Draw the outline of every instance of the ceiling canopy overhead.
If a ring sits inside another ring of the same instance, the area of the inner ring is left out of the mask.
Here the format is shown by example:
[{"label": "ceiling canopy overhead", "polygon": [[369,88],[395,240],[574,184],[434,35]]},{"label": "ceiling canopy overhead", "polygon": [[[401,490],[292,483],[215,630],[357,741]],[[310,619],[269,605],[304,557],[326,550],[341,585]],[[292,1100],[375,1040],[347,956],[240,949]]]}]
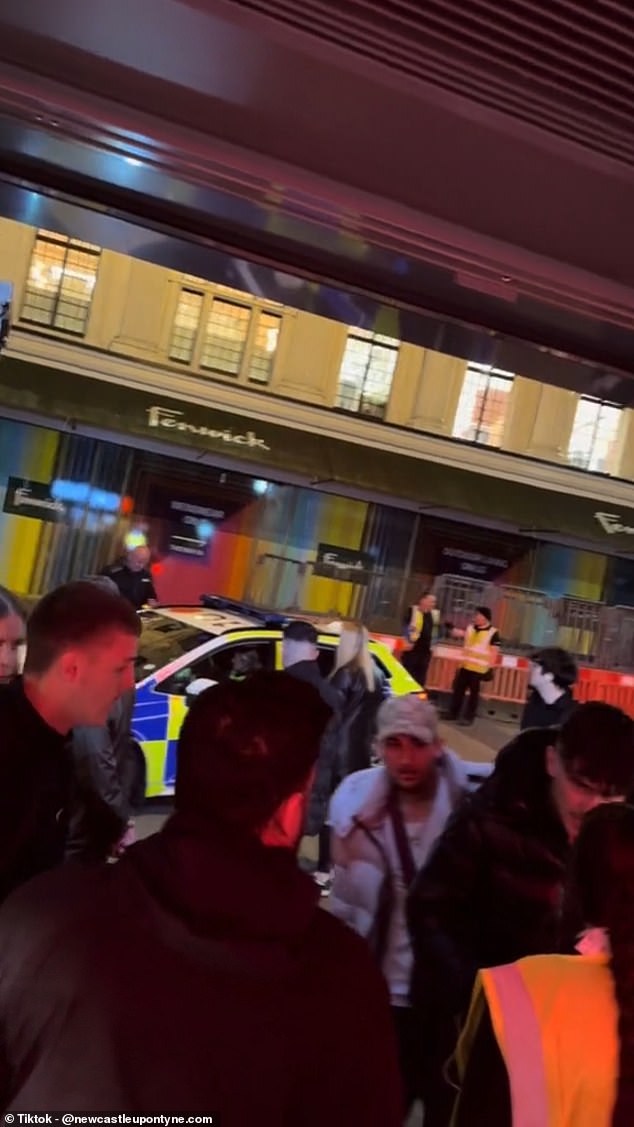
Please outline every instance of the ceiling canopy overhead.
[{"label": "ceiling canopy overhead", "polygon": [[269,17],[428,84],[436,86],[630,165],[634,163],[634,135],[631,128],[634,110],[634,7],[618,0],[599,0],[590,6],[564,0],[542,3],[530,0],[424,0],[314,0],[236,0],[242,8]]}]

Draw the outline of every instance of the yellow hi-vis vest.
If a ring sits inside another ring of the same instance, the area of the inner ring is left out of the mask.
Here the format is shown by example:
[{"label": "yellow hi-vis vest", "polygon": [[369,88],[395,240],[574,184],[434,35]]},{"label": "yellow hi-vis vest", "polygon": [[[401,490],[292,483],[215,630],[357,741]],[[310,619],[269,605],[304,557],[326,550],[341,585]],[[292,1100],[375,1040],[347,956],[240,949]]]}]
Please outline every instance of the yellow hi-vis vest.
[{"label": "yellow hi-vis vest", "polygon": [[459,1074],[463,1076],[466,1061],[485,998],[488,1005],[494,1033],[506,1066],[510,1085],[513,1127],[610,1127],[616,1097],[619,1047],[618,1016],[612,978],[605,956],[572,956],[548,955],[525,958],[513,964],[479,972],[470,1012],[458,1046],[456,1060]]},{"label": "yellow hi-vis vest", "polygon": [[[411,614],[409,623],[406,632],[408,641],[413,645],[419,638],[423,629],[424,615],[418,606],[414,605],[411,609]],[[440,612],[436,608],[431,611],[433,626],[433,630],[437,629],[440,619]]]},{"label": "yellow hi-vis vest", "polygon": [[493,626],[487,630],[478,631],[472,624],[466,630],[463,643],[462,666],[466,670],[477,673],[486,674],[494,663],[495,655],[495,647],[491,646],[491,640],[497,632]]}]

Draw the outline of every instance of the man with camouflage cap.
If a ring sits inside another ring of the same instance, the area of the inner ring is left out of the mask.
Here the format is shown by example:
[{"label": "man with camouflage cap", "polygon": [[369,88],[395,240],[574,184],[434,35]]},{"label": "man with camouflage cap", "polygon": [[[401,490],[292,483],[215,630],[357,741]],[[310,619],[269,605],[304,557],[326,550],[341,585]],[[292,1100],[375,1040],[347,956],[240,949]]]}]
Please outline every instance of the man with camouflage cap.
[{"label": "man with camouflage cap", "polygon": [[408,889],[468,787],[467,768],[439,739],[437,711],[431,704],[414,695],[388,698],[378,710],[375,748],[382,765],[348,775],[334,794],[330,809],[334,879],[328,908],[368,940],[379,960],[389,987],[408,1106],[426,1095],[419,1034],[409,1002],[413,957],[404,913]]}]

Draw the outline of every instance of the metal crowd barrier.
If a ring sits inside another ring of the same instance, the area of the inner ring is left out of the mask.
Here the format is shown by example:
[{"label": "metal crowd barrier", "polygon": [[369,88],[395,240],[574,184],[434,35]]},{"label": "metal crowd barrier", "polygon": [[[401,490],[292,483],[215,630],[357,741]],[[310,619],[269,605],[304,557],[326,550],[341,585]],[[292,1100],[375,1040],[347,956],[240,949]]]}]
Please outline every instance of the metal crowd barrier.
[{"label": "metal crowd barrier", "polygon": [[[408,605],[426,588],[432,586],[438,602],[442,641],[448,637],[446,623],[464,629],[472,619],[476,606],[483,604],[490,606],[506,652],[527,656],[532,650],[549,646],[559,646],[571,652],[582,663],[592,664],[599,669],[634,670],[634,608],[605,606],[595,602],[567,596],[556,599],[539,590],[489,583],[459,575],[444,574],[431,581],[430,576],[388,568],[374,572],[364,584],[324,580],[331,604],[320,609],[325,618],[355,618],[364,622],[372,632],[398,637],[402,632]],[[315,615],[313,562],[290,552],[262,553],[255,562],[248,594],[251,601],[273,610]],[[322,585],[319,597],[323,604],[324,590]]]}]

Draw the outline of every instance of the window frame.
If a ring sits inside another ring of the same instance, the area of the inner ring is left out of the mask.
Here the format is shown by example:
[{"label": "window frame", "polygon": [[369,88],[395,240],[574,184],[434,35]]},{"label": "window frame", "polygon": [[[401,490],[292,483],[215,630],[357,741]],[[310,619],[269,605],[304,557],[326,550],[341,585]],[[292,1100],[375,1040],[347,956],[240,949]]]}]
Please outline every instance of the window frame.
[{"label": "window frame", "polygon": [[[475,362],[468,362],[464,374],[454,414],[451,433],[451,438],[454,440],[491,449],[500,449],[502,445],[502,438],[499,443],[483,440],[481,436],[490,393],[495,390],[490,387],[493,379],[503,381],[509,385],[506,411],[507,411],[516,377],[514,373],[487,365],[482,365]],[[471,424],[475,430],[475,438],[465,438],[456,433],[456,425],[467,380],[470,374],[485,378],[487,383],[477,421],[472,420]],[[506,425],[506,412],[505,413],[502,431]]]},{"label": "window frame", "polygon": [[[269,647],[274,663],[263,667],[267,669],[274,670],[277,664],[277,639],[273,637],[253,637],[235,638],[222,645],[222,635],[210,640],[211,644],[191,660],[179,661],[178,667],[170,670],[169,674],[154,685],[154,691],[163,695],[185,699],[187,695],[187,687],[182,693],[171,691],[165,687],[188,668],[194,668],[198,664],[204,661],[214,661],[214,654],[225,653],[238,648],[255,649]],[[186,659],[197,652],[193,649],[190,654],[181,655]],[[217,684],[221,682],[214,678]]]},{"label": "window frame", "polygon": [[[273,382],[284,330],[286,308],[254,298],[250,303],[248,294],[241,295],[238,291],[225,293],[206,286],[202,283],[197,286],[193,280],[182,281],[177,282],[177,292],[167,339],[167,360],[180,370],[194,373],[205,378],[219,379],[228,383],[255,388],[269,388]],[[206,331],[214,301],[246,309],[249,313],[248,327],[244,342],[239,370],[235,375],[202,363],[202,357],[205,347]],[[202,299],[191,359],[187,361],[172,357],[171,353],[174,337],[176,317],[182,292],[194,293]],[[253,379],[250,374],[260,318],[263,314],[275,318],[279,321],[277,341],[267,381]]]},{"label": "window frame", "polygon": [[[614,440],[615,445],[618,444],[624,416],[624,406],[609,400],[601,399],[588,395],[579,395],[577,401],[572,426],[567,447],[566,456],[567,462],[571,467],[586,473],[600,474],[606,476],[617,476],[609,470],[593,468],[591,464],[595,451],[601,420],[601,413],[604,408],[618,411],[619,420]],[[597,413],[592,425],[592,440],[590,444],[586,464],[581,464],[577,461],[572,460],[571,450],[577,417],[581,403],[590,403],[596,405]]]},{"label": "window frame", "polygon": [[[18,323],[35,329],[59,333],[72,337],[83,339],[87,336],[92,312],[95,292],[99,278],[99,271],[103,249],[95,244],[89,244],[71,236],[67,236],[60,233],[36,228],[28,260],[27,270],[23,286]],[[86,315],[83,329],[72,329],[56,323],[60,302],[69,299],[62,294],[64,280],[69,256],[73,251],[90,256],[95,260],[94,282],[91,293],[90,300],[86,305]],[[31,295],[38,292],[30,287],[29,280],[38,242],[51,246],[57,246],[65,250],[56,292],[52,297],[52,308],[50,322],[39,320],[25,313],[25,308]]]},{"label": "window frame", "polygon": [[[384,422],[388,413],[397,369],[399,361],[402,342],[396,339],[374,332],[349,326],[337,376],[337,387],[334,408],[343,413],[378,422]],[[364,397],[372,363],[372,355],[374,347],[386,349],[395,354],[395,361],[393,370],[391,375],[389,388],[380,415],[372,411],[364,410]],[[368,361],[365,367],[362,385],[359,392],[359,405],[355,408],[345,406],[340,402],[342,385],[342,374],[347,351],[351,340],[356,340],[370,346]]]}]

